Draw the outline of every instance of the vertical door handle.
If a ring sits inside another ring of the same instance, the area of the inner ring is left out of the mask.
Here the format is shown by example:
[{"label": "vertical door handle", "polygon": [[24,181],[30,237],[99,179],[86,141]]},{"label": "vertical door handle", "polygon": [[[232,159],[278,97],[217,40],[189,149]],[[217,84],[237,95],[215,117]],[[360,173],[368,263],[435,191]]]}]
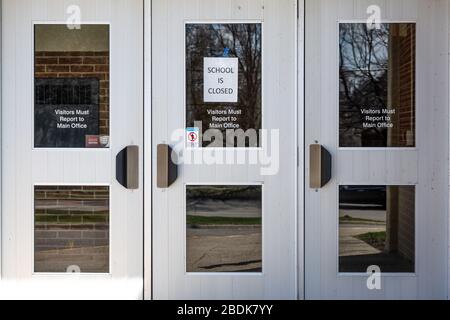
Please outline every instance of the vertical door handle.
[{"label": "vertical door handle", "polygon": [[119,183],[123,186],[128,189],[133,190],[139,189],[139,146],[128,146],[119,153],[116,158],[116,178]]},{"label": "vertical door handle", "polygon": [[175,163],[172,158],[173,154],[173,149],[169,145],[165,144],[161,144],[157,146],[157,188],[168,188],[177,180],[178,174],[178,169]]},{"label": "vertical door handle", "polygon": [[329,151],[320,144],[314,144],[310,146],[310,188],[314,189],[318,189],[322,188],[331,180],[332,176],[332,157]]}]

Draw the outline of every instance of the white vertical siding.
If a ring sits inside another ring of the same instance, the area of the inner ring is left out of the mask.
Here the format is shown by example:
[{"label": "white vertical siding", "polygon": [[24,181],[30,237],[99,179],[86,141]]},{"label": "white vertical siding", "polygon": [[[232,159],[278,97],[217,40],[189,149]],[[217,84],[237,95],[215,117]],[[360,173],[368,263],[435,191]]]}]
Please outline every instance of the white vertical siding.
[{"label": "white vertical siding", "polygon": [[[2,212],[1,208],[2,200],[2,184],[0,183],[0,279],[1,281],[2,275]],[[2,52],[2,2],[0,2],[0,53]],[[2,122],[2,98],[1,100],[2,92],[2,77],[0,76],[0,125]],[[2,152],[1,143],[2,139],[1,128],[0,130],[0,167],[1,169],[2,163],[1,165],[2,159]],[[2,55],[0,54],[0,75],[2,74],[2,58],[1,60]],[[2,181],[1,176],[2,171],[0,170],[0,182],[1,182]]]},{"label": "white vertical siding", "polygon": [[[449,226],[447,234],[448,248],[448,273],[447,280],[448,286],[447,284],[448,295],[447,297],[450,301],[450,237],[448,236],[450,233],[450,211],[449,214]],[[448,34],[449,38],[449,44],[450,42],[450,23],[449,26],[449,30]],[[449,193],[450,191],[450,169],[449,171]],[[448,13],[450,18],[450,5],[449,7],[449,11]],[[449,99],[450,97],[450,85],[449,87]],[[450,142],[450,130],[449,132],[449,144]],[[450,58],[450,47],[449,49],[449,60]],[[449,194],[449,202],[450,200],[450,192]],[[449,77],[450,75],[450,70],[449,71]],[[449,63],[449,67],[450,69],[450,64]],[[450,118],[449,121],[450,123]]]},{"label": "white vertical siding", "polygon": [[151,146],[152,136],[152,108],[151,83],[152,79],[151,72],[152,67],[151,62],[151,0],[144,0],[144,159],[145,163],[144,168],[144,243],[144,298],[148,300],[152,299],[152,224],[151,213],[152,203],[152,161],[152,150]]}]

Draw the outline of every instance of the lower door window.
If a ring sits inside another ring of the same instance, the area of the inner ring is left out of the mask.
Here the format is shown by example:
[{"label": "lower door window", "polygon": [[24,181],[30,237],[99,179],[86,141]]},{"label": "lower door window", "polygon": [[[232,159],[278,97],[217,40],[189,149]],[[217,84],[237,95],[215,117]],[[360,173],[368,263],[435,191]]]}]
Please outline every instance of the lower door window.
[{"label": "lower door window", "polygon": [[34,255],[34,272],[39,273],[62,273],[67,272],[80,273],[109,273],[110,267],[110,230],[109,226],[110,214],[109,200],[110,195],[108,186],[35,186],[35,210]]}]

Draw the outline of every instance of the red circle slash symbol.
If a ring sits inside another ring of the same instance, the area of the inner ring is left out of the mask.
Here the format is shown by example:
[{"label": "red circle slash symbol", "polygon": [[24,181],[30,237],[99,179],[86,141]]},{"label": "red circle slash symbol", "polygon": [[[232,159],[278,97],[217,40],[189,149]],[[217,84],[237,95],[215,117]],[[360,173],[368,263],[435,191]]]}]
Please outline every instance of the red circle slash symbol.
[{"label": "red circle slash symbol", "polygon": [[193,132],[189,133],[188,137],[190,142],[194,142],[197,141],[197,134]]}]

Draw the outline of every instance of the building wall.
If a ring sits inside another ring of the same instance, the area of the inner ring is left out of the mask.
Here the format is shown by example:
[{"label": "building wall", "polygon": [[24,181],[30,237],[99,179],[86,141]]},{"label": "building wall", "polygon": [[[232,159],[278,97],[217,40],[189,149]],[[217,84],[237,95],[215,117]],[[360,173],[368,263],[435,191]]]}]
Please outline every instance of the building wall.
[{"label": "building wall", "polygon": [[404,257],[412,261],[416,260],[415,259],[415,217],[410,213],[415,211],[415,189],[411,187],[402,187],[398,189],[398,216],[398,252]]},{"label": "building wall", "polygon": [[388,144],[392,146],[414,146],[416,142],[416,137],[414,136],[415,128],[415,109],[414,111],[416,93],[415,92],[415,78],[416,74],[415,65],[416,61],[414,52],[416,52],[416,28],[415,24],[404,24],[396,26],[392,26],[390,31],[389,56],[389,73],[388,108],[395,108],[396,112],[392,117],[394,127],[388,130]]}]

